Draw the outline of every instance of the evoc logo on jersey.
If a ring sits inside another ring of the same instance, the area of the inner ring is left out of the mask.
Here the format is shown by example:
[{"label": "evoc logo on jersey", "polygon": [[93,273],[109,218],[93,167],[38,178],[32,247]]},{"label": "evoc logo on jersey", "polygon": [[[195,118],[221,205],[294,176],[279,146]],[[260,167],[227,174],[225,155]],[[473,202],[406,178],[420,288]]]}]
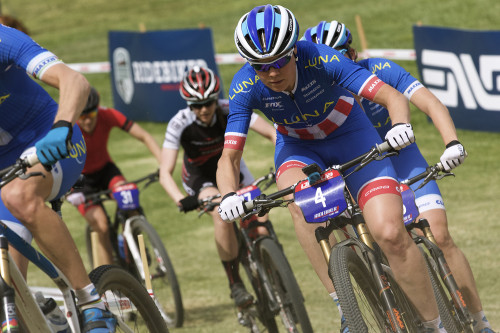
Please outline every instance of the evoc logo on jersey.
[{"label": "evoc logo on jersey", "polygon": [[443,103],[449,107],[458,107],[461,98],[465,108],[471,110],[481,108],[487,111],[500,111],[500,79],[499,75],[500,67],[500,55],[479,55],[477,61],[477,68],[471,55],[466,53],[457,54],[450,52],[423,49],[421,54],[422,70],[422,76],[424,83]]}]

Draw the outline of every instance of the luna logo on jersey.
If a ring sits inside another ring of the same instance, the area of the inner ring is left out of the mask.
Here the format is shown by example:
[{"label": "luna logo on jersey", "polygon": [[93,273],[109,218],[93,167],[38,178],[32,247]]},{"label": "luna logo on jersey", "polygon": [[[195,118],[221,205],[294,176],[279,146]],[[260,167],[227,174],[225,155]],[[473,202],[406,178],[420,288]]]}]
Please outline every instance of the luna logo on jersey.
[{"label": "luna logo on jersey", "polygon": [[86,158],[87,149],[86,144],[83,138],[81,140],[77,142],[73,142],[73,147],[69,152],[69,156],[66,158],[72,158],[74,159],[80,164],[84,163]]}]

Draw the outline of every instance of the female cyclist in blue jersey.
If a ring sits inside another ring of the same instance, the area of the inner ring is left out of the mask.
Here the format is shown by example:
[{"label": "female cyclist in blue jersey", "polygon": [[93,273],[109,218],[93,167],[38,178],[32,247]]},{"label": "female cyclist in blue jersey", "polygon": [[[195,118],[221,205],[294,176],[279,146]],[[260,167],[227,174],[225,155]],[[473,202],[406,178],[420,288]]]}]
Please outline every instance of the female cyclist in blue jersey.
[{"label": "female cyclist in blue jersey", "polygon": [[[77,248],[64,222],[45,202],[59,197],[69,190],[78,177],[85,162],[85,146],[81,133],[75,123],[87,99],[89,88],[87,80],[80,74],[72,70],[58,59],[55,55],[40,46],[24,33],[0,24],[0,120],[0,170],[14,163],[20,155],[36,153],[41,163],[28,170],[42,173],[44,177],[31,177],[25,180],[17,178],[1,189],[0,219],[13,222],[9,224],[29,238],[32,234],[38,245],[48,258],[62,271],[76,291],[78,302],[84,318],[84,326],[82,331],[95,333],[114,332],[116,320],[106,308],[88,277]],[[30,75],[60,90],[59,106],[39,84],[30,78]],[[22,272],[26,277],[27,261],[19,255],[13,254]],[[51,165],[51,171],[46,170]]]},{"label": "female cyclist in blue jersey", "polygon": [[[381,143],[380,137],[352,95],[355,94],[387,106],[392,119],[392,127],[385,138],[394,149],[401,149],[414,142],[413,130],[409,122],[409,104],[404,96],[371,73],[328,46],[304,41],[297,41],[299,27],[294,15],[287,9],[281,6],[258,6],[242,17],[236,27],[235,42],[239,52],[248,62],[235,75],[229,90],[230,108],[223,152],[218,164],[217,181],[219,189],[224,196],[218,211],[224,221],[231,221],[244,214],[242,200],[234,193],[238,184],[239,166],[252,109],[259,109],[274,123],[278,133],[275,155],[278,189],[284,189],[305,178],[301,168],[315,162],[322,168],[343,163],[367,151],[377,143]],[[388,258],[397,280],[417,309],[427,326],[437,330],[440,321],[430,282],[423,259],[417,247],[406,232],[402,220],[402,203],[397,176],[389,160],[385,159],[368,165],[346,179],[347,186],[362,208],[365,219],[375,239]],[[334,291],[321,250],[317,245],[314,230],[317,226],[306,223],[299,208],[293,204],[289,206],[298,239],[319,277],[330,294]]]},{"label": "female cyclist in blue jersey", "polygon": [[[409,73],[400,66],[390,60],[381,58],[362,59],[357,63],[373,73],[406,96],[410,102],[429,116],[440,133],[446,148],[440,159],[446,170],[450,170],[461,164],[466,156],[464,148],[459,142],[453,122],[446,107],[434,95]],[[474,332],[488,333],[493,332],[490,324],[484,315],[471,268],[464,254],[454,242],[449,232],[445,209],[442,197],[436,182],[432,181],[423,188],[415,192],[416,202],[420,212],[420,217],[426,218],[430,224],[439,247],[441,248],[461,290],[474,319]],[[352,36],[349,30],[344,24],[337,21],[321,21],[318,25],[307,29],[301,39],[315,43],[327,45],[337,50],[353,61],[357,61],[357,51],[351,47]],[[399,156],[391,157],[392,162],[400,180],[408,179],[424,171],[428,165],[419,150],[415,142],[401,151]],[[366,114],[381,137],[385,137],[386,133],[390,130],[390,117],[387,109],[362,97],[361,102]],[[412,185],[413,191],[420,185],[421,181]]]}]

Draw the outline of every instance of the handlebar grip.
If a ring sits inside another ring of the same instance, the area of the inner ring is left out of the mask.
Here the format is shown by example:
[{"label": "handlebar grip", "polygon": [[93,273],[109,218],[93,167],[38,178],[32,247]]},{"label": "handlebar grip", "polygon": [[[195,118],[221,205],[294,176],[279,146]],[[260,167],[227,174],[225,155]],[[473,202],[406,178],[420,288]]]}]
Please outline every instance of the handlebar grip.
[{"label": "handlebar grip", "polygon": [[39,163],[39,161],[38,157],[36,153],[34,153],[29,155],[24,158],[25,162],[27,163],[29,167],[31,167]]},{"label": "handlebar grip", "polygon": [[376,147],[379,152],[379,153],[383,153],[388,151],[392,148],[388,142],[386,141],[384,141],[384,142],[380,144],[376,144]]},{"label": "handlebar grip", "polygon": [[251,212],[254,208],[254,202],[252,201],[247,201],[243,202],[243,207],[245,211],[245,213],[247,213]]},{"label": "handlebar grip", "polygon": [[436,167],[439,171],[443,171],[445,170],[444,167],[441,162],[437,162],[439,163],[436,163]]}]

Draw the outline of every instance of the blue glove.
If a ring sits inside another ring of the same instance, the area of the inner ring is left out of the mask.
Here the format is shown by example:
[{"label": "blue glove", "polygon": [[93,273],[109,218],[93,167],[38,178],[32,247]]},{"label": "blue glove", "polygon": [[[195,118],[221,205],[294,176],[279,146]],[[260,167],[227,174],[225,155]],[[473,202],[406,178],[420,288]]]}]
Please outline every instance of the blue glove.
[{"label": "blue glove", "polygon": [[43,138],[35,144],[37,156],[39,160],[43,165],[48,166],[52,165],[58,161],[68,156],[71,148],[72,128],[72,124],[67,121],[60,120],[55,123],[45,137]]}]

